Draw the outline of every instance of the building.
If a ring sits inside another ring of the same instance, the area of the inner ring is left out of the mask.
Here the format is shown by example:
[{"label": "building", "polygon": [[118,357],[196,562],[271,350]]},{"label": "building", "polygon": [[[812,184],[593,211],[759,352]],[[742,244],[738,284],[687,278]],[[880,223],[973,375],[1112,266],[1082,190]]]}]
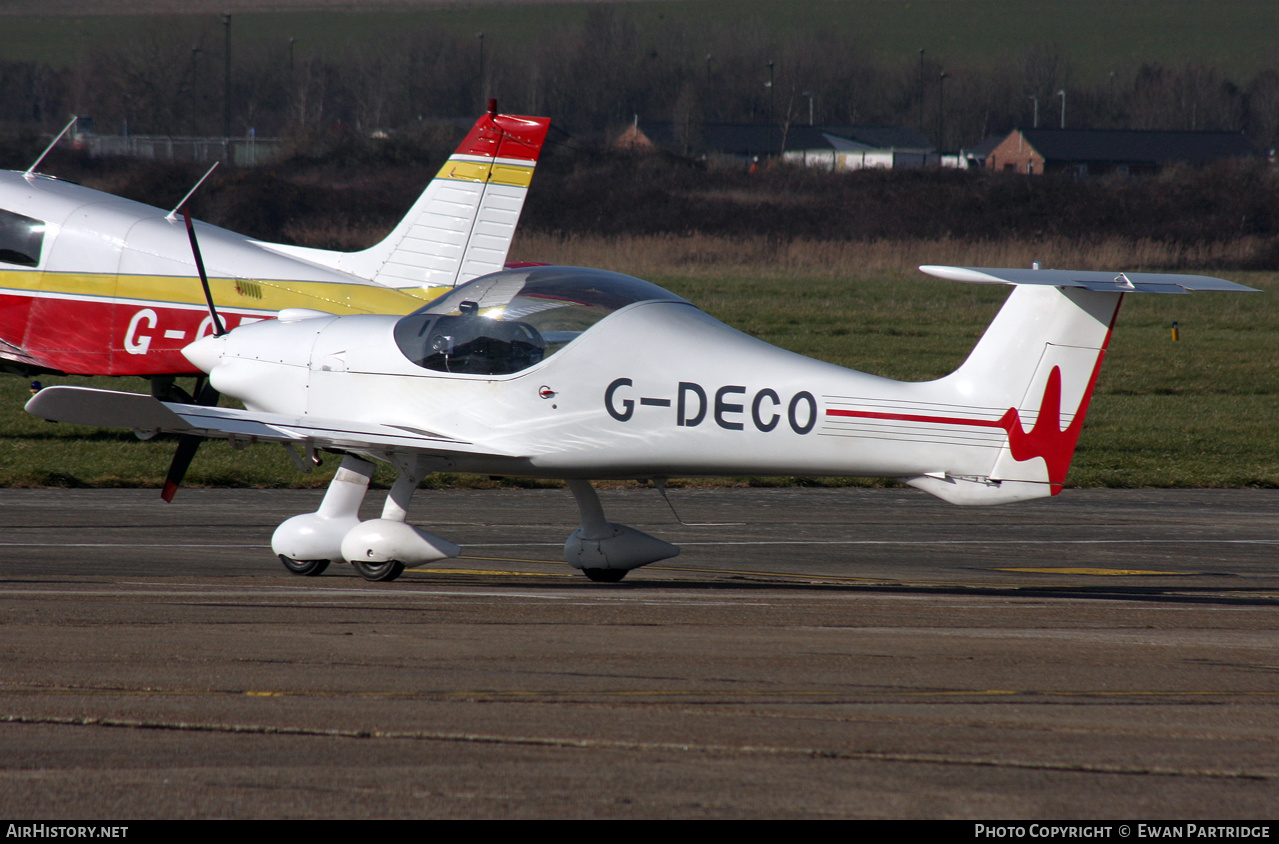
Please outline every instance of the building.
[{"label": "building", "polygon": [[773,126],[757,124],[686,124],[636,121],[613,142],[613,149],[632,151],[666,150],[684,155],[729,157],[743,161],[782,155],[785,160],[831,170],[860,169],[864,167],[917,168],[924,166],[933,149],[918,131],[896,127],[812,126],[803,125]]},{"label": "building", "polygon": [[1173,163],[1203,164],[1220,160],[1261,156],[1261,152],[1242,133],[1217,132],[1059,129],[1015,129],[986,156],[985,166],[992,171],[1029,174],[1066,173],[1081,175],[1153,173]]},{"label": "building", "polygon": [[923,136],[914,130],[897,127],[803,127],[791,127],[783,157],[788,162],[835,171],[863,169],[918,169],[937,162],[932,147]]}]

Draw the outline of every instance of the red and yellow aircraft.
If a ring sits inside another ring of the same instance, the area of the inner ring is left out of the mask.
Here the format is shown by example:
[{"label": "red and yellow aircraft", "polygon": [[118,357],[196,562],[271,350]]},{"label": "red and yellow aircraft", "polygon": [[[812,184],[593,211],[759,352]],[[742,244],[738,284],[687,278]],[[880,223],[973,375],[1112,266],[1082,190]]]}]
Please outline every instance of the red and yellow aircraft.
[{"label": "red and yellow aircraft", "polygon": [[[200,374],[180,350],[213,330],[181,215],[28,171],[0,171],[0,369],[25,373],[50,371],[70,374],[161,376]],[[550,122],[548,118],[501,115],[493,102],[402,220],[386,238],[369,249],[349,253],[263,242],[200,222],[196,227],[218,312],[230,328],[275,317],[284,308],[307,308],[335,314],[406,314],[458,284],[502,268]]]}]

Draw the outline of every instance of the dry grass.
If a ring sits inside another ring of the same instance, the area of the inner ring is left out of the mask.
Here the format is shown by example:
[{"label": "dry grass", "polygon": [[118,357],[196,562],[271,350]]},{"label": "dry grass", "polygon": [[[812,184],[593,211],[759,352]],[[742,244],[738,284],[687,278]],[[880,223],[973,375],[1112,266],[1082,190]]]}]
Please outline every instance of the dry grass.
[{"label": "dry grass", "polygon": [[739,239],[702,235],[681,236],[668,234],[621,237],[530,233],[518,232],[510,253],[513,259],[608,269],[642,277],[709,273],[756,275],[800,274],[823,277],[854,277],[872,273],[899,273],[911,271],[922,264],[1007,267],[1028,267],[1036,260],[1044,267],[1089,270],[1180,270],[1242,266],[1270,241],[1264,238],[1246,237],[1227,242],[1196,245],[1173,244],[1149,239],[1133,241],[1115,238],[1085,241],[1058,237],[1026,240],[974,241],[951,238],[862,242],[795,239],[783,242],[763,236]]}]

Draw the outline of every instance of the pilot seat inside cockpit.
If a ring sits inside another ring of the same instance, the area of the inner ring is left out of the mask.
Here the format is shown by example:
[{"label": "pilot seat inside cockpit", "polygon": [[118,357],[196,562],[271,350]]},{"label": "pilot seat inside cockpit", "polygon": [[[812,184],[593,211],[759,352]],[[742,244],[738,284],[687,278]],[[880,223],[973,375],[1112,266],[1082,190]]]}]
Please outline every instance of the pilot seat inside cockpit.
[{"label": "pilot seat inside cockpit", "polygon": [[539,332],[526,322],[494,320],[480,315],[478,303],[463,300],[459,305],[460,314],[440,316],[427,326],[421,357],[414,362],[428,369],[454,373],[493,375],[518,372],[541,361],[545,344]]}]

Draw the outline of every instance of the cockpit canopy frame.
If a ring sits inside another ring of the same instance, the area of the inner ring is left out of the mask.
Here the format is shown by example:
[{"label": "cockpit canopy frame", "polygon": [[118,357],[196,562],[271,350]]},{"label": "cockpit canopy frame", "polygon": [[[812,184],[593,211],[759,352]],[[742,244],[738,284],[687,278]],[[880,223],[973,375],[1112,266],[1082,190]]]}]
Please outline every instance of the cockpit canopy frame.
[{"label": "cockpit canopy frame", "polygon": [[641,301],[687,302],[682,298],[646,281],[623,274],[589,268],[549,266],[503,271],[473,279],[399,320],[394,329],[395,342],[403,354],[416,365],[432,371],[481,375],[504,375],[520,372],[555,354],[602,319],[620,309]]}]

